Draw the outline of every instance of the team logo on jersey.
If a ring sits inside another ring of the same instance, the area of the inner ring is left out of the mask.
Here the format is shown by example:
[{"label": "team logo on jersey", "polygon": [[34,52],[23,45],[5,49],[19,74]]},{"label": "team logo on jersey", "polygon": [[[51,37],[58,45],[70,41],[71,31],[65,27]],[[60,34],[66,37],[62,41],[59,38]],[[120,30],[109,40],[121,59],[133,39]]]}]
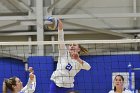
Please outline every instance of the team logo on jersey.
[{"label": "team logo on jersey", "polygon": [[72,67],[70,63],[68,63],[68,65],[64,68],[67,69],[69,72],[72,68]]},{"label": "team logo on jersey", "polygon": [[32,89],[33,84],[30,84],[30,88]]}]

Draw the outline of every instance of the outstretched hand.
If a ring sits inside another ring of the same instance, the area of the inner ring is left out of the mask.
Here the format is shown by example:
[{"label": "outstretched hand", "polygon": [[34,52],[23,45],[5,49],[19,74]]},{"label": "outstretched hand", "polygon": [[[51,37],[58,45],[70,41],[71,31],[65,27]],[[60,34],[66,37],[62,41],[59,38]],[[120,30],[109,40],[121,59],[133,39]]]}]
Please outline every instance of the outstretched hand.
[{"label": "outstretched hand", "polygon": [[71,58],[77,60],[77,62],[80,62],[78,63],[83,64],[83,60],[80,58],[78,53],[74,51],[72,52],[71,53]]},{"label": "outstretched hand", "polygon": [[61,30],[59,31],[63,30],[63,24],[61,20],[59,18],[58,20],[58,30]]},{"label": "outstretched hand", "polygon": [[32,73],[34,72],[33,67],[29,67],[28,70],[31,74]]},{"label": "outstretched hand", "polygon": [[77,52],[73,51],[72,53],[71,51],[71,58],[76,60],[79,59],[79,54]]},{"label": "outstretched hand", "polygon": [[32,67],[29,67],[28,71],[30,72],[29,76],[30,80],[33,80],[34,78],[34,71]]}]

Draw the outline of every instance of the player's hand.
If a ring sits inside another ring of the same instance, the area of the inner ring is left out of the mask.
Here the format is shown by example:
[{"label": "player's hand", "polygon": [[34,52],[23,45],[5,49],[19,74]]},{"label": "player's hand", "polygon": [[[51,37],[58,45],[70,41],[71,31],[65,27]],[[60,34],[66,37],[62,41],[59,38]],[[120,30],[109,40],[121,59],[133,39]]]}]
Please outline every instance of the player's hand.
[{"label": "player's hand", "polygon": [[75,60],[79,59],[79,54],[77,52],[73,51],[72,53],[71,51],[71,55],[72,59],[76,59]]},{"label": "player's hand", "polygon": [[32,71],[33,74],[34,71],[32,67],[29,67],[28,70],[31,74]]},{"label": "player's hand", "polygon": [[28,71],[30,72],[29,76],[30,80],[33,80],[34,78],[34,71],[32,67],[29,67]]},{"label": "player's hand", "polygon": [[63,24],[61,20],[59,18],[58,20],[58,30],[61,30],[59,31],[63,30]]},{"label": "player's hand", "polygon": [[83,60],[80,58],[78,53],[74,51],[72,52],[71,53],[71,58],[77,60],[77,62],[80,62],[78,63],[83,64]]}]

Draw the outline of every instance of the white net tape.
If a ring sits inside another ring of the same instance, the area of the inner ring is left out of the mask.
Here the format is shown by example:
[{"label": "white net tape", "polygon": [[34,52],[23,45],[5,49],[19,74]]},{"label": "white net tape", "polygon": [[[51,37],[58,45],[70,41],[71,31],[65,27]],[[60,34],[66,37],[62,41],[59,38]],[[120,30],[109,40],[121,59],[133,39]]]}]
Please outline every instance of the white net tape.
[{"label": "white net tape", "polygon": [[0,45],[39,45],[54,44],[69,44],[73,43],[82,44],[93,44],[108,43],[136,43],[140,42],[140,39],[121,39],[119,40],[79,40],[65,41],[39,41],[25,42],[0,42]]}]

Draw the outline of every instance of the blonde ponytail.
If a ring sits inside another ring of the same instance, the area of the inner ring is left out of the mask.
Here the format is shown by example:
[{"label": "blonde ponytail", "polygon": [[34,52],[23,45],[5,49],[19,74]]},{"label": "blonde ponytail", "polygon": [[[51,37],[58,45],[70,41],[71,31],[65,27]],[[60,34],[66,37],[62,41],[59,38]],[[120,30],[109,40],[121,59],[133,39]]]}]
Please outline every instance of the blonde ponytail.
[{"label": "blonde ponytail", "polygon": [[88,54],[88,50],[82,46],[80,44],[79,46],[80,50],[79,54],[81,55],[84,54]]}]

